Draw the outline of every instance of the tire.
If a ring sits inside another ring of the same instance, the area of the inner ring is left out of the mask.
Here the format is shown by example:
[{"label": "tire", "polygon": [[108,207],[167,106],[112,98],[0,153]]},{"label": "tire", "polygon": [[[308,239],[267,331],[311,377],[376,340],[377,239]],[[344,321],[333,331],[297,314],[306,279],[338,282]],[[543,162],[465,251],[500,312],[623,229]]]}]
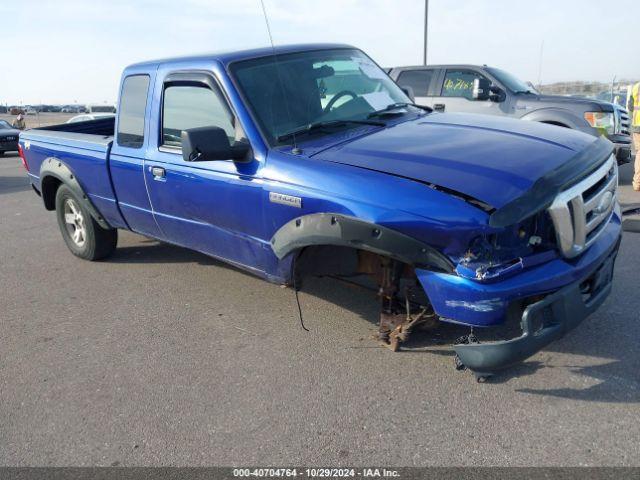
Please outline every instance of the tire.
[{"label": "tire", "polygon": [[89,212],[71,189],[63,184],[57,189],[55,202],[57,221],[66,245],[73,254],[80,258],[92,261],[104,258],[111,254],[115,249],[117,244],[117,229],[104,229],[95,221]]},{"label": "tire", "polygon": [[5,154],[5,152],[3,151],[0,152],[0,157],[3,157]]}]

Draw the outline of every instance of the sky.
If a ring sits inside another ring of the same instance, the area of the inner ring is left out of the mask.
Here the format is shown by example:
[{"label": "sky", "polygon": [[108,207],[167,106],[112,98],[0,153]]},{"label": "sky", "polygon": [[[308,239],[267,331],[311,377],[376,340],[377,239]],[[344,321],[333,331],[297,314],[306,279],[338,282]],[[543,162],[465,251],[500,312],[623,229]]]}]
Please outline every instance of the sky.
[{"label": "sky", "polygon": [[[2,60],[0,64],[0,104],[115,103],[120,74],[126,65],[144,60],[189,54],[232,50],[270,45],[260,0],[0,0]],[[455,0],[430,0],[428,63],[479,63],[499,67],[535,84],[574,80],[610,81],[614,78],[640,78],[640,33],[631,31],[640,27],[632,18],[637,18],[638,0]],[[414,65],[422,63],[424,0],[264,0],[275,44],[322,42],[348,43],[361,48],[382,66]]]}]

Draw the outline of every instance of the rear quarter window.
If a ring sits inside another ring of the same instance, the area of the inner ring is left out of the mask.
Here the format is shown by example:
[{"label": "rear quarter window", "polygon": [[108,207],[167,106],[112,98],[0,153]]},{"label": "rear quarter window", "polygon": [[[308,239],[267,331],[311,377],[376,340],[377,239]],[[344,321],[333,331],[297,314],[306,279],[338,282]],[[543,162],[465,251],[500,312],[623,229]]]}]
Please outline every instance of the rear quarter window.
[{"label": "rear quarter window", "polygon": [[428,96],[428,91],[434,74],[434,70],[408,70],[400,73],[397,82],[401,87],[410,87],[413,91],[415,96],[423,97]]},{"label": "rear quarter window", "polygon": [[141,148],[144,142],[145,116],[149,79],[149,75],[133,75],[125,78],[123,83],[120,100],[120,110],[118,121],[117,142],[120,146],[132,148]]}]

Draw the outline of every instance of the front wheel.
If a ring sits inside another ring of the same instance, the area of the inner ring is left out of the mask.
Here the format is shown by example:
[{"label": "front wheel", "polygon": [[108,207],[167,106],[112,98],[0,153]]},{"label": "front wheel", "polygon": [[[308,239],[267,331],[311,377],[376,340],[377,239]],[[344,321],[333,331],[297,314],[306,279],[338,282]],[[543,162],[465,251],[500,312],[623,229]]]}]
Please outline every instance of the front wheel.
[{"label": "front wheel", "polygon": [[59,227],[66,245],[73,254],[87,260],[96,260],[101,259],[109,255],[115,250],[117,242],[117,229],[104,229],[98,224],[69,187],[62,184],[58,189],[56,195],[56,213]]}]

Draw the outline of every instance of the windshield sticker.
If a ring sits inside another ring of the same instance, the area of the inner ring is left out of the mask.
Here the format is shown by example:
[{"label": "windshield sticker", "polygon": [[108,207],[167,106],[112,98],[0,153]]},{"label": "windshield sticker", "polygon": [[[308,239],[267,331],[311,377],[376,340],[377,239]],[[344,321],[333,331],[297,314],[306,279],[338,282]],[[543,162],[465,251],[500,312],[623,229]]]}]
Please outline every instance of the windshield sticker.
[{"label": "windshield sticker", "polygon": [[352,59],[358,66],[364,75],[371,79],[383,79],[387,76],[381,69],[371,62],[365,59],[361,58],[352,58]]},{"label": "windshield sticker", "polygon": [[385,108],[389,105],[394,103],[394,101],[387,91],[381,91],[379,92],[373,92],[361,95],[361,98],[365,100],[375,111],[381,110]]},{"label": "windshield sticker", "polygon": [[470,90],[473,88],[473,83],[462,78],[458,78],[454,80],[447,78],[445,81],[444,86],[445,90],[449,91],[453,91]]}]

